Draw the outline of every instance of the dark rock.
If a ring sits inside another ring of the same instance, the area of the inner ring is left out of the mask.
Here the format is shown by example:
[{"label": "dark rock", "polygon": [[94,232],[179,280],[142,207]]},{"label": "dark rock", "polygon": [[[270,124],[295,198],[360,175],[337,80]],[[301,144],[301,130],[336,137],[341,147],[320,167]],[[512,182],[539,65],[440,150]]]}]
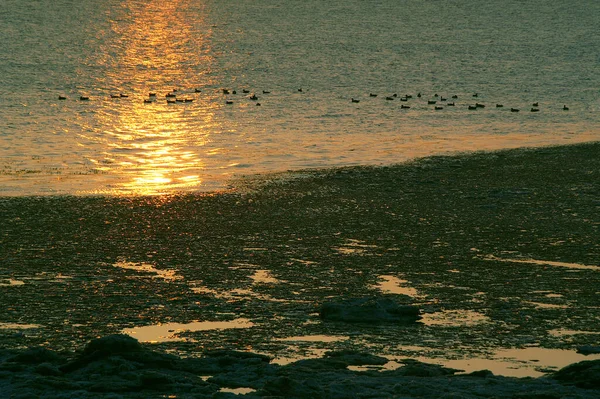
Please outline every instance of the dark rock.
[{"label": "dark rock", "polygon": [[577,348],[577,353],[584,354],[582,355],[599,354],[600,352],[600,346],[596,346],[586,345],[585,346],[581,346]]},{"label": "dark rock", "polygon": [[589,360],[580,362],[567,366],[553,374],[550,377],[558,381],[563,384],[570,385],[574,385],[581,388],[590,389],[600,389],[600,360]]},{"label": "dark rock", "polygon": [[296,380],[286,376],[282,376],[271,380],[265,385],[262,396],[274,396],[287,398],[291,397],[300,398],[315,398],[315,399],[323,397],[322,393],[318,389],[314,389],[308,381]]},{"label": "dark rock", "polygon": [[440,365],[425,363],[410,359],[405,359],[401,361],[406,365],[391,372],[397,375],[416,377],[438,377],[454,375],[456,372],[460,372],[461,370],[444,367]]},{"label": "dark rock", "polygon": [[251,359],[260,360],[261,362],[268,363],[273,359],[266,355],[259,354],[250,352],[246,352],[230,350],[210,350],[212,351],[207,351],[202,354],[206,357],[220,357],[218,358],[226,357],[235,359],[240,360],[246,360]]},{"label": "dark rock", "polygon": [[33,347],[35,348],[30,348],[7,359],[9,361],[18,363],[29,364],[38,364],[47,362],[52,363],[58,362],[62,360],[59,355],[52,351],[42,347]]},{"label": "dark rock", "polygon": [[547,391],[528,391],[526,392],[513,394],[513,399],[559,399],[563,398],[563,395],[555,392]]},{"label": "dark rock", "polygon": [[401,304],[390,298],[361,298],[348,300],[339,302],[325,303],[321,306],[320,313],[321,319],[327,321],[341,321],[351,323],[413,323],[417,321],[421,318],[419,309],[415,306],[411,305]]},{"label": "dark rock", "polygon": [[64,372],[71,372],[86,367],[92,363],[107,360],[114,362],[120,362],[121,359],[141,367],[153,367],[171,369],[175,367],[176,363],[181,363],[175,356],[151,351],[146,349],[135,339],[129,336],[120,334],[116,334],[93,340],[87,344],[79,357],[73,361],[63,365],[59,368]]},{"label": "dark rock", "polygon": [[347,363],[336,359],[320,358],[315,358],[313,359],[305,359],[299,360],[288,365],[288,368],[296,370],[301,369],[309,369],[314,371],[319,370],[323,371],[332,370],[343,370],[347,369]]},{"label": "dark rock", "polygon": [[465,375],[471,377],[482,378],[493,377],[494,375],[492,371],[485,369],[484,370],[480,370],[472,372],[468,374]]},{"label": "dark rock", "polygon": [[347,365],[351,366],[372,365],[383,365],[388,363],[388,359],[378,356],[367,353],[360,352],[347,350],[342,351],[334,351],[326,352],[325,355],[326,358],[334,359],[343,362]]},{"label": "dark rock", "polygon": [[35,372],[38,374],[46,376],[58,376],[62,374],[63,374],[57,366],[53,364],[47,362],[39,364],[35,368]]},{"label": "dark rock", "polygon": [[83,351],[83,356],[93,356],[104,357],[112,355],[135,352],[139,352],[143,351],[143,348],[137,340],[127,335],[121,334],[115,334],[90,341],[85,347]]}]

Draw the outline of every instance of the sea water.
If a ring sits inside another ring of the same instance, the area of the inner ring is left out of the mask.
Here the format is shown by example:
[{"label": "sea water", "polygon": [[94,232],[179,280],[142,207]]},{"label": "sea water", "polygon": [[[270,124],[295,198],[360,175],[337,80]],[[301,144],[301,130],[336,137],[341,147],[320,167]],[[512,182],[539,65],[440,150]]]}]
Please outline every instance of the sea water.
[{"label": "sea water", "polygon": [[276,171],[364,164],[390,164],[426,155],[514,147],[572,143],[600,139],[600,37],[597,33],[600,3],[594,0],[559,1],[395,0],[364,1],[268,0],[128,0],[3,0],[0,6],[0,195],[99,194],[127,195],[206,191],[224,188],[235,176]]}]

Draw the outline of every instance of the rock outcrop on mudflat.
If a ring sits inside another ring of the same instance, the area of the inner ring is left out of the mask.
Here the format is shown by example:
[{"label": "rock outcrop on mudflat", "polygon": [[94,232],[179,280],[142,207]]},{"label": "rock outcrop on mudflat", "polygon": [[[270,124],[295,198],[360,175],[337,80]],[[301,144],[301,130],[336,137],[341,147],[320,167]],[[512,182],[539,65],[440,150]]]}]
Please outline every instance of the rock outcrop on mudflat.
[{"label": "rock outcrop on mudflat", "polygon": [[600,361],[586,361],[569,366],[549,376],[538,379],[501,377],[486,371],[460,375],[458,370],[411,360],[405,361],[403,367],[386,371],[352,371],[349,366],[382,365],[387,359],[360,352],[347,351],[327,352],[323,358],[303,360],[283,366],[272,364],[269,357],[259,354],[226,350],[209,351],[199,358],[183,358],[151,350],[126,335],[113,335],[91,341],[80,353],[58,353],[42,348],[0,351],[0,393],[11,398],[162,398],[166,397],[189,398],[234,398],[238,392],[247,398],[456,398],[479,398],[483,397],[506,398],[600,398]]},{"label": "rock outcrop on mudflat", "polygon": [[322,305],[320,309],[320,316],[322,320],[329,321],[339,321],[351,323],[412,323],[417,321],[421,318],[419,308],[415,306],[407,304],[403,304],[393,299],[384,297],[369,297],[365,298],[358,298],[335,302],[327,302]]}]

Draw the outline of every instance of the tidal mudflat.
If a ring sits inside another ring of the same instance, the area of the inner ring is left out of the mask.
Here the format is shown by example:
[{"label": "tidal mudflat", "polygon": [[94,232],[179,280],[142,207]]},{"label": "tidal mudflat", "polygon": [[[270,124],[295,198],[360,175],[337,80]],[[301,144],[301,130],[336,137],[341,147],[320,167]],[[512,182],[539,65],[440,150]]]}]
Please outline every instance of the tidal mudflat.
[{"label": "tidal mudflat", "polygon": [[[210,194],[140,197],[0,197],[0,346],[0,389],[11,394],[90,397],[112,394],[127,397],[205,397],[229,395],[299,397],[437,397],[492,395],[496,397],[524,397],[534,391],[540,397],[598,397],[598,360],[582,364],[575,373],[552,374],[569,363],[598,358],[600,310],[597,299],[600,258],[600,143],[514,150],[426,158],[390,167],[354,167],[250,177],[234,182],[230,191]],[[319,316],[324,304],[355,299],[389,300],[418,307],[421,319],[408,322],[359,322],[329,321]],[[143,346],[119,336],[101,345],[90,340],[121,333],[138,339]],[[462,374],[441,366],[464,370]]]}]

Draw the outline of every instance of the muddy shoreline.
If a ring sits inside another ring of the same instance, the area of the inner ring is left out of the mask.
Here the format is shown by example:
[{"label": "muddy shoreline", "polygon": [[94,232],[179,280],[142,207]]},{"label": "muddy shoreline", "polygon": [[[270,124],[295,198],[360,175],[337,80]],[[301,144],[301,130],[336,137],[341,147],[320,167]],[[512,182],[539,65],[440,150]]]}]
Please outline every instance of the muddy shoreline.
[{"label": "muddy shoreline", "polygon": [[[579,346],[598,345],[600,312],[597,308],[600,222],[600,143],[503,151],[428,158],[390,167],[357,167],[259,176],[234,182],[235,189],[224,193],[153,197],[28,197],[0,198],[0,262],[0,300],[5,305],[0,310],[0,345],[7,349],[42,346],[54,351],[76,352],[94,338],[161,323],[228,322],[241,318],[251,321],[253,327],[172,332],[176,339],[152,345],[152,349],[192,358],[212,349],[241,350],[294,359],[317,356],[327,350],[357,350],[398,359],[417,356],[442,357],[488,356],[501,349],[540,348],[575,351]],[[389,295],[418,306],[425,317],[438,322],[409,325],[361,325],[320,322],[317,308],[331,299]],[[348,337],[343,339],[288,343],[288,337]]]}]

